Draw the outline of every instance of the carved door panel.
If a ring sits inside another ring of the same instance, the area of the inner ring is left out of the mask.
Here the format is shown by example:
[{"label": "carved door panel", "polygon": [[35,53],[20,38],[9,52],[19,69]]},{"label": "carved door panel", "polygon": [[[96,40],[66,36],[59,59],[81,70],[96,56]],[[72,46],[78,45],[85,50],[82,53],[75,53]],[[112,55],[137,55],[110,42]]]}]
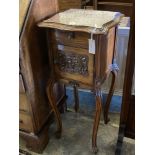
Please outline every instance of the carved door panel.
[{"label": "carved door panel", "polygon": [[94,56],[93,54],[89,54],[87,49],[78,48],[61,45],[58,45],[57,48],[56,52],[54,55],[54,61],[56,74],[61,78],[59,79],[68,79],[68,82],[76,80],[78,82],[85,85],[92,86],[93,84],[93,72],[94,60]]}]

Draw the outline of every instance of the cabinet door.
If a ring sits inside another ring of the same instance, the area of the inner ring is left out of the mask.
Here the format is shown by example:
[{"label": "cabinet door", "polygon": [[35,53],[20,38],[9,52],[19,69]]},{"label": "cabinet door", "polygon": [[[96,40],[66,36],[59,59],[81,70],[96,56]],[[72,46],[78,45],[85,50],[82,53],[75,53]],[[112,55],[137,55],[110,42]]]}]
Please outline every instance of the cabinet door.
[{"label": "cabinet door", "polygon": [[62,45],[58,45],[55,55],[54,61],[55,65],[55,69],[56,73],[60,79],[68,79],[70,82],[70,80],[77,81],[80,83],[85,84],[91,86],[93,85],[93,77],[94,55],[89,53],[87,49],[76,48]]}]

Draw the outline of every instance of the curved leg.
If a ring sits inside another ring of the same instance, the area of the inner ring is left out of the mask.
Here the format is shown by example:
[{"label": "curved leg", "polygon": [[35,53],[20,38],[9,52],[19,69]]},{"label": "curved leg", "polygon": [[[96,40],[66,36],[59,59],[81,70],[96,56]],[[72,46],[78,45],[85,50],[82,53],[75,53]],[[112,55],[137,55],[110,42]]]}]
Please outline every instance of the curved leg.
[{"label": "curved leg", "polygon": [[79,98],[78,93],[77,84],[75,84],[73,85],[74,91],[74,95],[75,103],[75,107],[74,105],[75,112],[78,112],[79,110]]},{"label": "curved leg", "polygon": [[96,108],[95,117],[93,129],[92,140],[92,149],[94,153],[97,153],[98,152],[97,143],[96,144],[97,139],[97,135],[99,123],[102,109],[102,105],[101,94],[101,90],[100,89],[96,91]]},{"label": "curved leg", "polygon": [[110,120],[108,117],[108,114],[111,100],[114,92],[115,84],[115,80],[117,75],[117,71],[115,70],[113,70],[111,71],[112,75],[112,80],[111,85],[107,98],[106,103],[104,107],[104,115],[103,113],[104,117],[104,121],[106,125]]},{"label": "curved leg", "polygon": [[62,127],[62,123],[61,119],[60,114],[57,107],[56,102],[54,95],[53,88],[54,84],[53,80],[50,79],[47,86],[46,90],[49,101],[49,102],[54,113],[57,125],[56,137],[59,138],[61,137]]},{"label": "curved leg", "polygon": [[[67,103],[65,99],[65,108],[64,106],[65,112],[67,112]],[[66,86],[64,85],[65,94],[66,100],[68,96],[66,94]]]}]

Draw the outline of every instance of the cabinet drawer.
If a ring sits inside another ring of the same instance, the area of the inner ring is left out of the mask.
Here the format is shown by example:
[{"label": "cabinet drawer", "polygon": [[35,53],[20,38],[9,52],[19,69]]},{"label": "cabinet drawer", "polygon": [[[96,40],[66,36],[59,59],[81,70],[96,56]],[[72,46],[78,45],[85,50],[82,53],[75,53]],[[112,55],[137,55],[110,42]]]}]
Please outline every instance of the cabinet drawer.
[{"label": "cabinet drawer", "polygon": [[20,93],[19,96],[19,107],[20,111],[27,112],[29,112],[28,100],[26,94],[24,93]]},{"label": "cabinet drawer", "polygon": [[56,41],[57,43],[69,46],[75,47],[88,49],[88,39],[90,38],[90,34],[82,32],[71,32],[67,31],[55,30],[54,35],[51,36],[55,38],[52,39],[56,39]]},{"label": "cabinet drawer", "polygon": [[93,81],[94,63],[94,55],[89,53],[87,49],[84,49],[72,47],[62,45],[58,45],[57,49],[54,54],[54,63],[56,74],[58,77],[58,79],[68,79],[68,81],[77,81],[80,83],[81,83],[91,86],[89,85],[93,85]]},{"label": "cabinet drawer", "polygon": [[19,125],[20,129],[28,132],[33,132],[33,129],[32,120],[31,116],[22,112],[20,112],[19,115]]}]

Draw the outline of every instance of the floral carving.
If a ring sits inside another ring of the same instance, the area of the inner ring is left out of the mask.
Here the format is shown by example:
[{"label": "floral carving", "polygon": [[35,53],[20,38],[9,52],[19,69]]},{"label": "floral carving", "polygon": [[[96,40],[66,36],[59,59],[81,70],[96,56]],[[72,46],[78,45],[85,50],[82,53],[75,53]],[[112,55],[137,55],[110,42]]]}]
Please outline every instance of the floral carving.
[{"label": "floral carving", "polygon": [[66,72],[73,73],[77,73],[85,76],[88,75],[88,56],[86,55],[72,54],[74,53],[68,54],[67,54],[61,51],[62,52],[58,52],[58,61],[57,63],[60,70]]}]

